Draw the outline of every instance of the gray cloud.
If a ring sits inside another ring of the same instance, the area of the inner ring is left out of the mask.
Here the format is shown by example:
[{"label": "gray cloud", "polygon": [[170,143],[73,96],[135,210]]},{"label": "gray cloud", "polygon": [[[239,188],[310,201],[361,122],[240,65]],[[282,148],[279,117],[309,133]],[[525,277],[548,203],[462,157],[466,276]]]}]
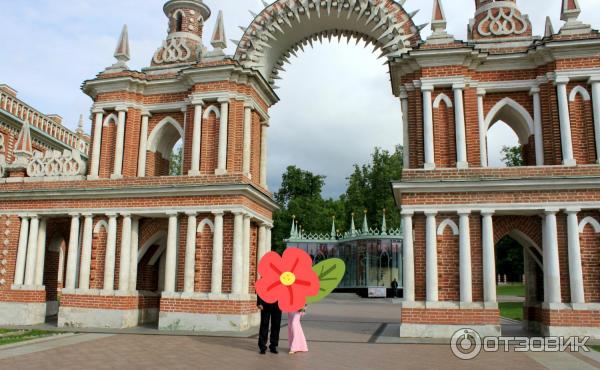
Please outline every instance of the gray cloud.
[{"label": "gray cloud", "polygon": [[[392,96],[387,68],[367,49],[342,40],[341,44],[319,46],[293,59],[280,81],[278,93],[283,100],[271,110],[269,184],[276,190],[282,172],[288,164],[294,164],[327,176],[326,196],[336,196],[345,189],[345,177],[352,171],[352,164],[366,162],[374,145],[389,149],[403,141],[399,102]],[[131,68],[139,69],[148,65],[153,53],[164,39],[167,22],[162,10],[163,0],[104,0],[100,3],[92,0],[34,0],[22,1],[0,0],[0,22],[8,37],[3,38],[3,54],[0,60],[0,81],[16,88],[23,99],[45,113],[57,113],[63,116],[68,127],[74,128],[80,113],[88,113],[92,101],[80,91],[81,82],[92,77],[115,61],[112,56],[121,27],[125,22],[129,25],[132,53]],[[252,21],[248,8],[257,13],[263,8],[261,0],[239,0],[227,1],[205,0],[215,14],[220,9],[224,10],[228,38],[239,39],[242,34],[237,25],[246,26]],[[560,26],[560,0],[521,0],[518,5],[533,21],[535,34],[543,34],[545,15],[551,16],[557,30]],[[444,0],[449,32],[465,40],[467,24],[474,11],[474,2],[470,0]],[[600,3],[596,0],[579,0],[584,11],[579,19],[593,25],[600,25]],[[422,8],[416,19],[418,24],[430,22],[432,1],[409,0],[405,6],[408,11]],[[516,142],[511,131],[494,126],[497,145]],[[205,25],[205,44],[212,32],[215,16]],[[227,53],[234,54],[234,47],[230,45]],[[428,27],[423,33],[424,38],[430,33]]]}]

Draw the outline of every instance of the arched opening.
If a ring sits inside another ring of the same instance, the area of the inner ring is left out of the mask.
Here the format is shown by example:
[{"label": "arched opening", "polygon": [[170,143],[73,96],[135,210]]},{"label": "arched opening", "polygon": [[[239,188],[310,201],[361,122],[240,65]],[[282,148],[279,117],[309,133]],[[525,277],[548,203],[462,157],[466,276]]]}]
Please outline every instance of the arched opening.
[{"label": "arched opening", "polygon": [[182,174],[183,140],[184,133],[181,124],[171,117],[167,117],[156,125],[149,136],[148,141],[148,149],[146,165],[146,172],[147,176],[173,176]]},{"label": "arched opening", "polygon": [[488,114],[485,120],[485,136],[481,139],[486,141],[487,155],[487,162],[489,167],[501,167],[536,166],[536,153],[533,122],[533,119],[528,111],[521,105],[515,101],[509,98],[504,98],[494,105]]},{"label": "arched opening", "polygon": [[540,332],[541,309],[544,298],[544,283],[542,250],[528,235],[517,229],[513,229],[500,238],[496,246],[497,297],[502,319],[503,334],[512,334],[526,330],[533,332]]}]

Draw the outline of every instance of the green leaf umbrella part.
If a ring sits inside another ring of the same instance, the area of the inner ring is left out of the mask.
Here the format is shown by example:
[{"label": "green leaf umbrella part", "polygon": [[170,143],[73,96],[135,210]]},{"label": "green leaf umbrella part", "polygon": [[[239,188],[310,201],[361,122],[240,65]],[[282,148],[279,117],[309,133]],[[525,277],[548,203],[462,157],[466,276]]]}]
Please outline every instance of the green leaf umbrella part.
[{"label": "green leaf umbrella part", "polygon": [[319,294],[311,297],[307,297],[307,304],[317,303],[327,297],[341,282],[345,274],[345,264],[343,260],[334,258],[325,260],[314,266],[313,269],[319,278],[320,284]]}]

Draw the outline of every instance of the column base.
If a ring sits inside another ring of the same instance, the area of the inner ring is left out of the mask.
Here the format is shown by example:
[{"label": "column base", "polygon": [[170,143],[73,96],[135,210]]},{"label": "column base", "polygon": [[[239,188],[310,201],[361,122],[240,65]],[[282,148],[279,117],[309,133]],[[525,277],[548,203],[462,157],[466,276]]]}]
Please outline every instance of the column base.
[{"label": "column base", "polygon": [[40,324],[45,322],[47,306],[45,302],[0,302],[0,326],[28,326]]},{"label": "column base", "polygon": [[573,167],[577,165],[577,164],[575,159],[571,159],[567,160],[563,160],[563,165],[566,166]]},{"label": "column base", "polygon": [[215,171],[215,175],[224,175],[228,174],[228,171],[225,169],[216,169]]},{"label": "column base", "polygon": [[424,165],[424,169],[427,170],[434,170],[436,167],[434,163],[425,163]]},{"label": "column base", "polygon": [[188,172],[188,176],[194,177],[196,176],[200,176],[200,171],[198,170],[191,170]]},{"label": "column base", "polygon": [[448,339],[452,338],[454,334],[462,329],[471,329],[478,333],[481,338],[488,337],[497,337],[501,336],[501,325],[453,325],[431,324],[403,324],[400,325],[400,330],[399,334],[401,338],[423,338],[444,339]]},{"label": "column base", "polygon": [[112,174],[110,177],[111,180],[118,180],[123,179],[123,175],[120,175]]},{"label": "column base", "polygon": [[559,326],[545,325],[541,324],[541,334],[546,337],[550,336],[555,337],[563,337],[567,338],[572,337],[590,337],[591,339],[598,340],[600,339],[600,327],[587,327],[565,326]]},{"label": "column base", "polygon": [[458,162],[457,164],[457,168],[460,169],[468,169],[469,167],[469,166],[468,162]]}]

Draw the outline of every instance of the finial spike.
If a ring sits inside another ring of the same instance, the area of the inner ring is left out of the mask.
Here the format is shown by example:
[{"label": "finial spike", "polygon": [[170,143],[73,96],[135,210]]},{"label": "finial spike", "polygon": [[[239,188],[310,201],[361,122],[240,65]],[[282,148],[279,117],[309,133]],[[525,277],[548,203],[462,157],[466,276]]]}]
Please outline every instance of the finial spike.
[{"label": "finial spike", "polygon": [[367,234],[369,231],[367,216],[368,211],[365,208],[364,213],[362,229],[363,234]]},{"label": "finial spike", "polygon": [[386,210],[384,207],[383,212],[383,216],[381,230],[381,234],[383,235],[387,235],[387,227],[386,214]]},{"label": "finial spike", "polygon": [[561,20],[567,22],[576,20],[581,12],[581,9],[579,5],[578,0],[562,0]]},{"label": "finial spike", "polygon": [[227,48],[227,41],[225,31],[223,10],[219,11],[217,19],[211,41],[211,45],[216,49],[220,49],[222,50]]},{"label": "finial spike", "polygon": [[545,28],[545,32],[544,37],[549,37],[553,36],[555,32],[554,29],[551,18],[548,16],[546,17]]},{"label": "finial spike", "polygon": [[337,233],[336,234],[335,216],[332,216],[332,220],[331,237],[332,239],[336,239]]},{"label": "finial spike", "polygon": [[124,63],[130,60],[130,49],[128,33],[128,26],[124,25],[121,33],[119,39],[117,47],[115,51],[114,57],[120,62]]},{"label": "finial spike", "polygon": [[445,31],[447,26],[447,22],[444,10],[442,6],[441,0],[434,0],[432,17],[431,26],[432,30],[435,32]]},{"label": "finial spike", "polygon": [[18,136],[14,151],[15,160],[14,162],[18,164],[25,165],[27,164],[29,158],[33,157],[33,151],[31,135],[30,130],[30,126],[28,121],[24,121],[21,131]]},{"label": "finial spike", "polygon": [[356,235],[356,230],[355,226],[354,213],[352,213],[351,216],[351,225],[350,232],[352,236]]}]

